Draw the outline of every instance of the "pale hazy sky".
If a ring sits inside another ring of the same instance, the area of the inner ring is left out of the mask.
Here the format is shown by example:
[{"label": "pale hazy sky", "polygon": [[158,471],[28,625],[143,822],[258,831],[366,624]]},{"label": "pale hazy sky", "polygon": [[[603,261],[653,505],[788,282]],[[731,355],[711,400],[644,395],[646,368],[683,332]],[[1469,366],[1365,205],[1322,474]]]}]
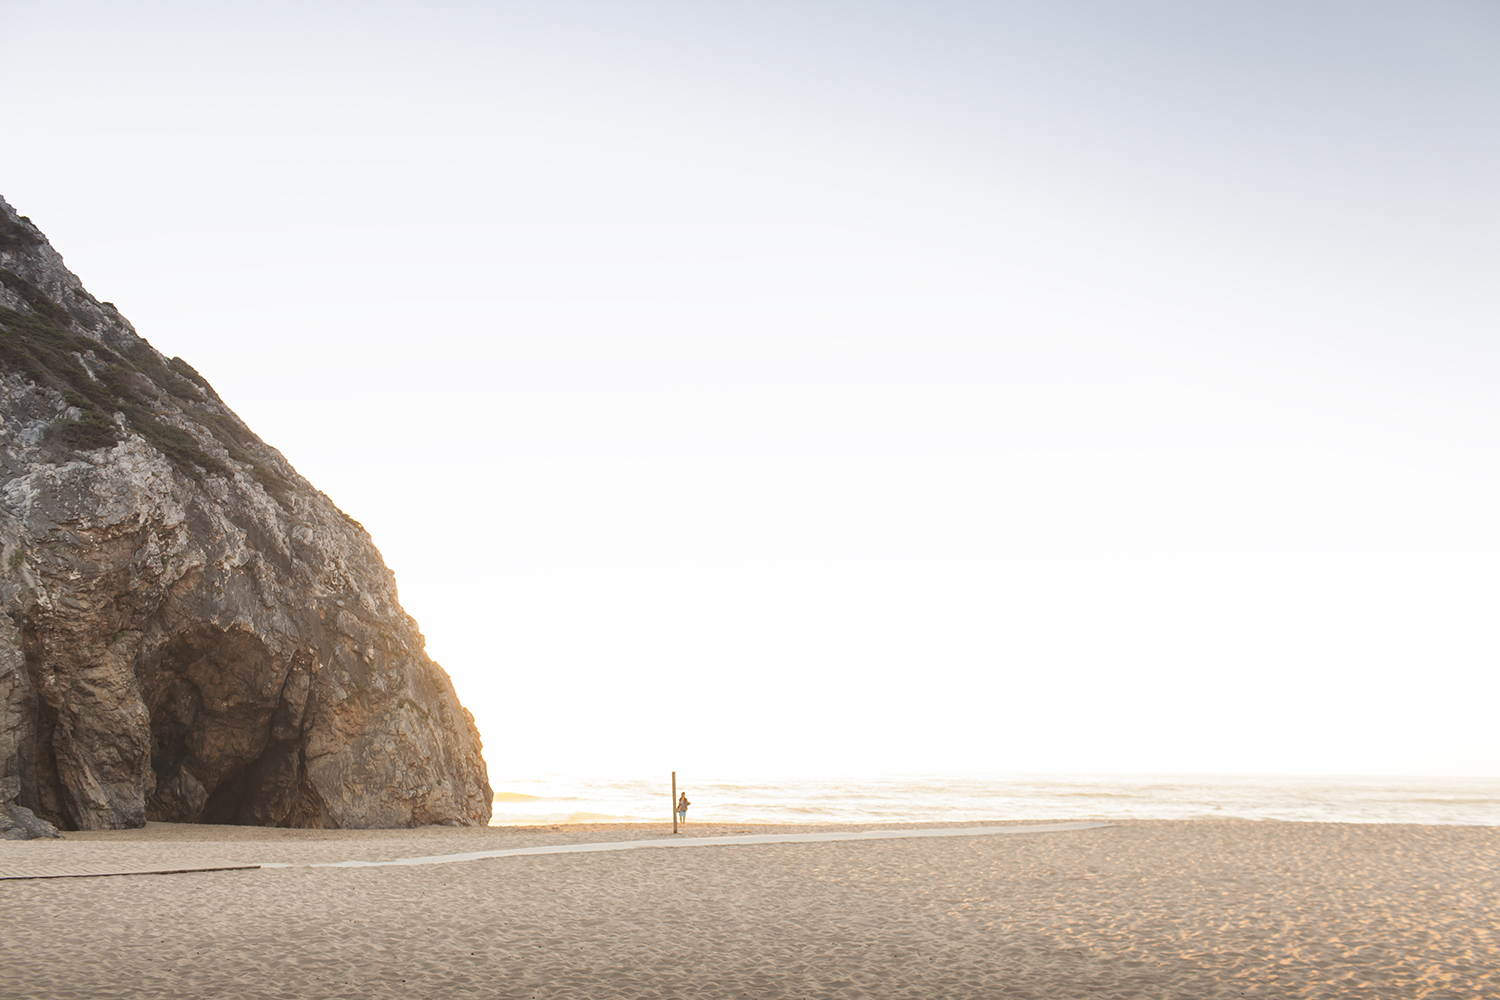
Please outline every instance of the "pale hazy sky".
[{"label": "pale hazy sky", "polygon": [[0,1],[0,193],[41,226],[93,293],[114,302],[161,351],[189,359],[256,430],[373,534],[437,657],[478,719],[494,784],[540,772],[1026,771],[1500,774],[1500,183],[1500,6],[1485,2],[1001,3],[89,3]]}]

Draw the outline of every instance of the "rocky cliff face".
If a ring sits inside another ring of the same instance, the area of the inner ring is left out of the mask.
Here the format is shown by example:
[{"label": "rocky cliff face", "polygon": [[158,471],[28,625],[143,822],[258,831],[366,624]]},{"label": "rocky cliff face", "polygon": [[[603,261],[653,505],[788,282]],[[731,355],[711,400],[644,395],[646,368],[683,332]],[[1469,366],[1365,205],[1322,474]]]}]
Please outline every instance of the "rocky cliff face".
[{"label": "rocky cliff face", "polygon": [[27,828],[24,810],[71,829],[134,827],[150,820],[315,827],[386,827],[487,822],[492,800],[476,727],[397,598],[394,578],[365,532],[242,423],[191,365],[156,352],[111,305],[91,297],[36,228],[0,199],[0,611],[0,816],[11,815],[10,832]]}]

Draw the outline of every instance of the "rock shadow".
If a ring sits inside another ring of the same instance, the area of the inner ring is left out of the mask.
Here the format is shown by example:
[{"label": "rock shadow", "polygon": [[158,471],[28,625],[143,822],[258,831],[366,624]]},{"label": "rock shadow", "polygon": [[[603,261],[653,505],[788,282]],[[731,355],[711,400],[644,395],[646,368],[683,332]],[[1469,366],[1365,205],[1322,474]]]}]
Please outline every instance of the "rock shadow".
[{"label": "rock shadow", "polygon": [[248,631],[205,626],[174,636],[148,660],[141,672],[142,696],[150,715],[151,763],[156,785],[146,804],[146,819],[159,821],[272,826],[327,827],[321,799],[307,777],[301,732],[314,654],[309,650],[284,661]]}]

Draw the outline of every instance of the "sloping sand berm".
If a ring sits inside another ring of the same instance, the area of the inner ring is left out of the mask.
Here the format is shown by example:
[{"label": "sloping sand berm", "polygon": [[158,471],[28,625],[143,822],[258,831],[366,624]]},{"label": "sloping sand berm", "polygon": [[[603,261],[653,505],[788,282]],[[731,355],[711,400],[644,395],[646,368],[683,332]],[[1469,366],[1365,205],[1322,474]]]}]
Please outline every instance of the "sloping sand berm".
[{"label": "sloping sand berm", "polygon": [[[1020,833],[525,855],[422,865],[325,867],[334,863],[670,837],[669,827],[637,825],[378,831],[317,831],[151,824],[141,831],[70,833],[61,841],[0,842],[0,875],[52,875],[255,865],[288,866],[181,874],[0,880],[0,997],[691,997],[1093,998],[1500,997],[1500,828],[1211,821],[1136,821],[1095,828]],[[682,837],[877,829],[872,827],[693,826]]]}]

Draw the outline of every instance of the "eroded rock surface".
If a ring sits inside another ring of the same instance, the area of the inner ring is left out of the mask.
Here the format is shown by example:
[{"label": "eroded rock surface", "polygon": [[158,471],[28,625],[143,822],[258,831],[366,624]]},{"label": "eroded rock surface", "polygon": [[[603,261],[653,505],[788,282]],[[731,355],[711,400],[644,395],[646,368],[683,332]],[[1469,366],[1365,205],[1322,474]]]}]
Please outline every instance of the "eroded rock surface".
[{"label": "eroded rock surface", "polygon": [[366,533],[243,424],[190,365],[158,354],[111,305],[90,295],[34,226],[0,199],[0,611],[0,807],[19,807],[65,829],[131,828],[152,820],[343,828],[486,823],[491,796],[476,727],[397,598],[394,578]]}]

